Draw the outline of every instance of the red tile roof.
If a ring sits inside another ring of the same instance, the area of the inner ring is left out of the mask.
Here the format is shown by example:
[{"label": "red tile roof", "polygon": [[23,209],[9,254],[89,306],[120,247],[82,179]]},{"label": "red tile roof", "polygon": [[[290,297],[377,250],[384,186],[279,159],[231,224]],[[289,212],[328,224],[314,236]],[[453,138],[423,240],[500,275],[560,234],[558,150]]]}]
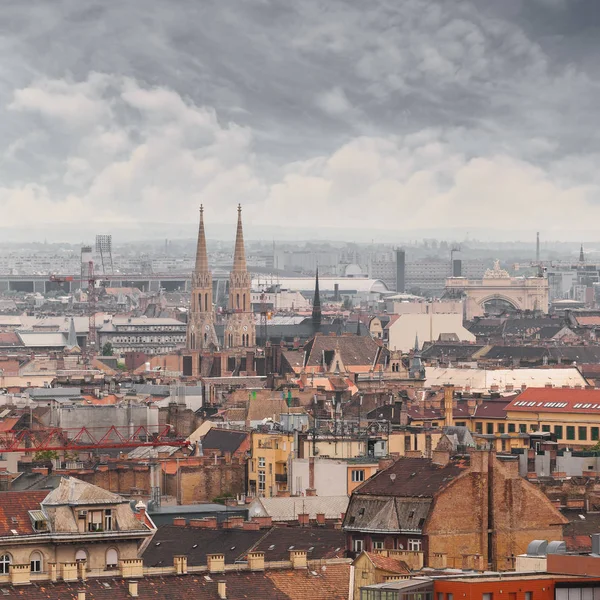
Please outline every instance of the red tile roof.
[{"label": "red tile roof", "polygon": [[516,396],[510,396],[512,397],[497,399],[483,400],[481,404],[477,406],[473,417],[482,418],[497,418],[501,419],[506,418],[506,409],[512,400],[516,398]]},{"label": "red tile roof", "polygon": [[0,537],[5,536],[13,536],[12,530],[17,531],[18,535],[26,535],[35,533],[29,514],[30,510],[40,510],[40,504],[49,493],[46,491],[20,491],[18,492],[4,492],[0,493]]},{"label": "red tile roof", "polygon": [[9,417],[11,418],[6,418],[0,421],[0,432],[4,432],[11,431],[18,422],[20,419],[20,417]]},{"label": "red tile roof", "polygon": [[548,388],[527,388],[512,401],[506,408],[507,412],[513,411],[520,412],[547,412],[593,414],[600,414],[600,389]]},{"label": "red tile roof", "polygon": [[367,552],[366,554],[376,568],[382,570],[397,574],[403,574],[410,575],[410,569],[404,561],[385,556],[379,553],[371,553]]}]

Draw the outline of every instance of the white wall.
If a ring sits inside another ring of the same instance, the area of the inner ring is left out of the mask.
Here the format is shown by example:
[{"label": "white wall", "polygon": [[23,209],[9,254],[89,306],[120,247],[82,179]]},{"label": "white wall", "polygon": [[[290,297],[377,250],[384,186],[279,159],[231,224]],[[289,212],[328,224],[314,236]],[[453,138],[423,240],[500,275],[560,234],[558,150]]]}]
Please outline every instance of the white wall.
[{"label": "white wall", "polygon": [[442,333],[455,333],[461,341],[476,342],[475,336],[463,327],[463,316],[461,311],[460,313],[440,314],[436,313],[430,314],[403,314],[392,324],[389,330],[389,337],[388,346],[390,350],[399,350],[407,352],[414,347],[415,338],[417,334],[420,345],[427,341],[436,341]]},{"label": "white wall", "polygon": [[[347,476],[348,470],[346,461],[314,458],[314,485],[317,496],[340,496],[347,495]],[[309,485],[309,459],[292,459],[288,469],[290,484],[290,490],[292,494],[304,494]]]}]

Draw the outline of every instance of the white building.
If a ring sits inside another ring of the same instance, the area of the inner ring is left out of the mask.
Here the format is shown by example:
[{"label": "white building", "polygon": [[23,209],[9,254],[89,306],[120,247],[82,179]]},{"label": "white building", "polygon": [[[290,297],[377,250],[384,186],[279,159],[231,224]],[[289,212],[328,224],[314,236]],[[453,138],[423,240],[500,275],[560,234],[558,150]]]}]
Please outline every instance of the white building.
[{"label": "white building", "polygon": [[414,347],[416,336],[420,343],[437,341],[441,335],[450,336],[454,334],[459,341],[470,342],[476,342],[476,337],[463,326],[463,316],[462,311],[458,313],[435,313],[401,314],[389,327],[388,349],[407,352]]}]

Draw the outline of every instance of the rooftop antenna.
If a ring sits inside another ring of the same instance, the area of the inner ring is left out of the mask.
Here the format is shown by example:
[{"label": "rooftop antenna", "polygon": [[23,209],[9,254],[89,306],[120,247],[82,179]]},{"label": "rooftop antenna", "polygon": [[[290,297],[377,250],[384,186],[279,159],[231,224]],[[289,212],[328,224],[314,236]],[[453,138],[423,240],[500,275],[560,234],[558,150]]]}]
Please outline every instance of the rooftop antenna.
[{"label": "rooftop antenna", "polygon": [[536,262],[539,263],[540,261],[540,234],[541,233],[537,232],[536,237]]}]

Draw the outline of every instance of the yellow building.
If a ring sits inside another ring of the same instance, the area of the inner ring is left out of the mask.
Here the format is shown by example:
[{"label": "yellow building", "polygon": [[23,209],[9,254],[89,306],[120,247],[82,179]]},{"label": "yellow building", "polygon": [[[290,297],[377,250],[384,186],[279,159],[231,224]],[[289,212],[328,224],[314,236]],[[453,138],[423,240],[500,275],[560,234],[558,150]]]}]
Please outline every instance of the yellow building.
[{"label": "yellow building", "polygon": [[506,407],[507,421],[510,429],[521,432],[537,432],[553,434],[558,444],[572,448],[584,448],[597,445],[600,441],[600,390],[576,388],[527,388]]},{"label": "yellow building", "polygon": [[270,432],[266,433],[252,432],[252,454],[248,464],[248,488],[250,495],[265,497],[274,497],[280,492],[288,491],[287,480],[287,469],[288,461],[294,450],[294,438],[293,434],[278,432]]},{"label": "yellow building", "polygon": [[411,570],[407,563],[396,555],[404,556],[405,553],[391,551],[392,556],[390,556],[390,551],[379,551],[375,552],[361,552],[357,558],[353,561],[354,571],[354,600],[359,600],[361,587],[369,585],[378,584],[410,578]]}]

